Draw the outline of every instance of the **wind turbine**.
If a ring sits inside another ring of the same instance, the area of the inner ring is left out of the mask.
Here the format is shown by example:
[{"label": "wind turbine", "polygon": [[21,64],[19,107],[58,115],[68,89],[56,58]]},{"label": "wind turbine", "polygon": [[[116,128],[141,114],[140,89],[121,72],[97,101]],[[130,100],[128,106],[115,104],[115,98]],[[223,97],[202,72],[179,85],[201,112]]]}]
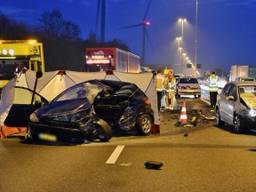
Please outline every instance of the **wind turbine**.
[{"label": "wind turbine", "polygon": [[137,24],[131,25],[124,27],[122,28],[124,29],[140,27],[142,27],[142,57],[141,61],[142,59],[142,64],[146,64],[143,62],[145,62],[146,50],[146,38],[150,39],[149,38],[149,35],[147,29],[151,24],[149,20],[147,18],[151,4],[152,0],[149,0],[147,4],[147,6],[143,17],[141,22]]},{"label": "wind turbine", "polygon": [[96,33],[98,32],[98,28],[99,16],[100,18],[100,40],[101,42],[105,42],[105,29],[106,13],[106,0],[98,0],[97,6],[96,23]]}]

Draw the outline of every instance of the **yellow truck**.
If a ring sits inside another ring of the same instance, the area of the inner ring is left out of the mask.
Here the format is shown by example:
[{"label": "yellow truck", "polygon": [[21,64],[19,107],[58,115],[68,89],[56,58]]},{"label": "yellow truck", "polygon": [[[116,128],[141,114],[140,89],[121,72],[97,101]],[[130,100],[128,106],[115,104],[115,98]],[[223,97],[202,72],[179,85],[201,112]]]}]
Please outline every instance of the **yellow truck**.
[{"label": "yellow truck", "polygon": [[45,67],[44,56],[43,47],[42,43],[41,43],[36,40],[0,40],[0,93],[1,95],[1,90],[11,78],[13,78],[15,74],[15,70],[19,67],[24,67],[31,70],[36,71],[40,71],[44,72],[45,71]]}]

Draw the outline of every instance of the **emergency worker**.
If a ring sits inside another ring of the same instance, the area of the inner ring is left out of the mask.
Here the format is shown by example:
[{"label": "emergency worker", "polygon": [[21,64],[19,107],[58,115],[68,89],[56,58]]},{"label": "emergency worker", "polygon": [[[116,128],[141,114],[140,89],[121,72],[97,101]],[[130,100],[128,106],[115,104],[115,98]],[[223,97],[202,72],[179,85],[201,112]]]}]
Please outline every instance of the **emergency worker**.
[{"label": "emergency worker", "polygon": [[164,75],[163,75],[161,70],[159,70],[157,71],[156,80],[156,85],[157,99],[158,105],[158,109],[159,111],[161,107],[165,107],[164,108],[166,107],[162,105],[164,104],[161,104],[161,101],[163,97],[164,89]]},{"label": "emergency worker", "polygon": [[210,101],[211,107],[213,110],[215,106],[217,101],[218,87],[218,77],[215,72],[213,72],[210,74],[209,81],[209,85]]},{"label": "emergency worker", "polygon": [[166,68],[165,76],[165,80],[164,85],[166,93],[166,108],[172,110],[174,109],[175,101],[175,90],[176,80],[173,74],[173,70],[168,69],[168,71]]}]

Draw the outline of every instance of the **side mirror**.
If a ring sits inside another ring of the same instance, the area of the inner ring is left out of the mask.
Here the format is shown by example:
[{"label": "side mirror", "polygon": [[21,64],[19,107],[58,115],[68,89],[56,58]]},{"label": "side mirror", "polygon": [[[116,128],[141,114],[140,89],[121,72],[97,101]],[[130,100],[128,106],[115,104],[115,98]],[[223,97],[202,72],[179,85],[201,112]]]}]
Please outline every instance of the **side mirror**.
[{"label": "side mirror", "polygon": [[37,71],[36,74],[36,78],[41,78],[43,75],[42,71]]},{"label": "side mirror", "polygon": [[227,96],[226,99],[230,101],[235,101],[235,100],[234,96]]},{"label": "side mirror", "polygon": [[43,104],[40,100],[36,100],[34,106],[37,108],[39,108],[43,106]]}]

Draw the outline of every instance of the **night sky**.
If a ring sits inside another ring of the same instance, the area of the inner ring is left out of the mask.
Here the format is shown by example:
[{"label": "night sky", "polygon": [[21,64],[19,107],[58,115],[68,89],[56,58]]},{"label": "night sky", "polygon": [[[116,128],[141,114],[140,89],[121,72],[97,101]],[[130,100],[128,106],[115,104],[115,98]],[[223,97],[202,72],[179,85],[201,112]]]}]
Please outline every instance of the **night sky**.
[{"label": "night sky", "polygon": [[[201,63],[205,69],[212,69],[217,67],[224,68],[227,72],[232,64],[250,64],[256,66],[256,0],[199,0],[199,48],[198,63]],[[189,20],[189,24],[185,26],[184,35],[184,46],[192,59],[193,55],[195,21],[194,17],[195,9],[194,0],[153,0],[152,4],[148,17],[152,24],[148,30],[152,43],[148,43],[146,59],[147,63],[158,64],[158,63],[167,64],[178,62],[175,39],[180,33],[180,28],[177,23],[178,17],[185,17]],[[42,12],[58,9],[62,12],[65,19],[70,20],[79,25],[82,32],[81,37],[86,38],[90,32],[95,32],[95,27],[97,0],[43,0],[39,1],[33,0],[0,0],[0,11],[5,14],[17,20],[20,20],[32,25],[36,24]],[[127,43],[133,52],[140,54],[141,50],[142,28],[125,29],[121,29],[123,26],[141,23],[146,7],[146,0],[107,0],[107,18],[106,39],[118,38]]]}]

